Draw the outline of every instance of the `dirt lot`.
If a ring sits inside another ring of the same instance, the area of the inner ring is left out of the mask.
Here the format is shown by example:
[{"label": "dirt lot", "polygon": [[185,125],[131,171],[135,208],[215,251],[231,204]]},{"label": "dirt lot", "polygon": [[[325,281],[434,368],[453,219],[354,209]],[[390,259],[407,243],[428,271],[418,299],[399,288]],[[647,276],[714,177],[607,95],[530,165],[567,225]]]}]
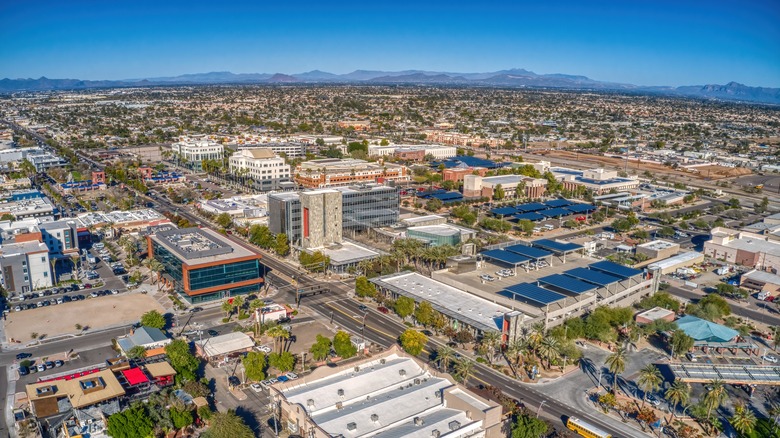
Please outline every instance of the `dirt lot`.
[{"label": "dirt lot", "polygon": [[121,295],[99,297],[85,300],[29,310],[9,314],[5,326],[6,335],[9,341],[13,339],[25,343],[32,340],[31,336],[33,332],[49,337],[69,333],[77,333],[76,324],[87,326],[91,330],[122,324],[127,324],[138,321],[141,315],[150,310],[165,311],[152,296],[141,294],[125,294]]},{"label": "dirt lot", "polygon": [[697,169],[700,175],[710,179],[729,178],[753,174],[751,170],[746,168],[732,168],[715,165],[699,167]]}]

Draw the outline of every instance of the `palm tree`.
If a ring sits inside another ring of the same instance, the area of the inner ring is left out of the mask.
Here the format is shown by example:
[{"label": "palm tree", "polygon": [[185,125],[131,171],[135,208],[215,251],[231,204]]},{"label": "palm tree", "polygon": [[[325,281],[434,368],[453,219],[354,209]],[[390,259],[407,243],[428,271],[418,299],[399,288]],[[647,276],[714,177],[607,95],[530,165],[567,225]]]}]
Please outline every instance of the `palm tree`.
[{"label": "palm tree", "polygon": [[492,360],[494,359],[495,355],[495,351],[501,340],[500,335],[496,332],[491,331],[483,333],[480,342],[487,350],[487,356],[488,362],[492,364]]},{"label": "palm tree", "polygon": [[637,382],[639,386],[645,394],[642,403],[642,407],[644,407],[648,392],[651,393],[658,389],[663,380],[662,376],[658,368],[654,364],[649,364],[641,370]]},{"label": "palm tree", "polygon": [[710,389],[704,396],[703,400],[707,410],[707,422],[710,423],[711,414],[713,410],[717,410],[722,404],[727,396],[723,380],[720,379],[716,379],[711,381],[709,385]]},{"label": "palm tree", "polygon": [[[274,325],[273,327],[269,328],[266,334],[274,339],[274,351],[276,350],[277,342],[283,339],[289,339],[290,333],[279,325]],[[284,345],[282,344],[279,346],[281,347]],[[282,350],[280,347],[280,354]]]},{"label": "palm tree", "polygon": [[516,339],[512,342],[511,342],[507,348],[507,353],[510,358],[515,365],[518,366],[522,363],[523,357],[527,352],[528,348],[527,342],[523,339]]},{"label": "palm tree", "polygon": [[245,299],[241,296],[237,296],[233,299],[233,303],[232,303],[238,314],[241,314],[241,311],[245,302]]},{"label": "palm tree", "polygon": [[473,371],[474,365],[473,361],[463,358],[456,362],[455,369],[455,376],[460,379],[463,385],[465,386],[469,377],[470,377]]},{"label": "palm tree", "polygon": [[552,336],[548,336],[543,338],[539,344],[538,348],[539,354],[541,359],[546,359],[547,363],[547,369],[551,368],[551,360],[556,359],[560,356],[560,350],[561,348],[560,341],[556,338]]},{"label": "palm tree", "polygon": [[[678,379],[666,390],[665,397],[669,402],[676,406],[687,406],[690,400],[691,390],[690,385]],[[683,416],[685,412],[685,408],[683,408]]]},{"label": "palm tree", "polygon": [[443,371],[448,372],[450,366],[452,361],[455,356],[455,350],[450,347],[445,345],[437,349],[437,361],[439,366]]},{"label": "palm tree", "polygon": [[736,402],[734,409],[734,414],[729,420],[734,429],[742,435],[749,435],[755,428],[757,420],[755,414],[742,402]]},{"label": "palm tree", "polygon": [[615,352],[606,358],[605,364],[613,375],[613,386],[612,391],[615,396],[616,394],[619,374],[621,374],[625,369],[627,358],[627,354],[626,349],[622,347],[618,347]]},{"label": "palm tree", "polygon": [[539,322],[532,325],[531,330],[528,334],[527,339],[527,343],[530,350],[536,353],[541,342],[544,338],[545,332],[544,322]]},{"label": "palm tree", "polygon": [[226,300],[222,303],[221,308],[221,310],[226,312],[226,318],[229,318],[233,310],[233,305],[230,301]]}]

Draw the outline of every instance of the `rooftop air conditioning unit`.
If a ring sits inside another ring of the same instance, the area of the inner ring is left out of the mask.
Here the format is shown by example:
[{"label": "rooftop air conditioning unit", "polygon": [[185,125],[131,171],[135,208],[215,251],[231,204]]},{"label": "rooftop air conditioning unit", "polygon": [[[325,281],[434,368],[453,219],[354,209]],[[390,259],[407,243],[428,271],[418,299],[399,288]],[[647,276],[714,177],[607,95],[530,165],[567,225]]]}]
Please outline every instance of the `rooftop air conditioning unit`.
[{"label": "rooftop air conditioning unit", "polygon": [[461,426],[460,422],[456,420],[452,421],[448,424],[449,429],[452,431],[458,430]]},{"label": "rooftop air conditioning unit", "polygon": [[419,417],[414,417],[414,425],[417,426],[422,426],[424,425],[424,421],[423,418]]},{"label": "rooftop air conditioning unit", "polygon": [[421,384],[421,380],[419,378],[415,378],[414,380],[414,384],[417,385]]},{"label": "rooftop air conditioning unit", "polygon": [[338,396],[343,397],[344,397],[344,393],[345,394],[343,389],[338,389],[337,392]]},{"label": "rooftop air conditioning unit", "polygon": [[312,407],[316,404],[315,403],[313,399],[308,399],[307,401],[307,405],[308,407]]},{"label": "rooftop air conditioning unit", "polygon": [[439,430],[437,429],[435,429],[431,431],[431,438],[439,438],[441,434]]},{"label": "rooftop air conditioning unit", "polygon": [[399,375],[401,376],[405,376],[406,374],[406,373],[405,369],[400,369],[399,371]]},{"label": "rooftop air conditioning unit", "polygon": [[336,407],[337,410],[341,410],[343,407],[343,406],[342,402],[337,402],[335,407]]},{"label": "rooftop air conditioning unit", "polygon": [[355,422],[351,422],[347,424],[347,428],[349,431],[353,431],[357,429],[357,426]]},{"label": "rooftop air conditioning unit", "polygon": [[374,422],[378,422],[379,418],[380,417],[376,414],[372,414],[371,416],[371,420]]}]

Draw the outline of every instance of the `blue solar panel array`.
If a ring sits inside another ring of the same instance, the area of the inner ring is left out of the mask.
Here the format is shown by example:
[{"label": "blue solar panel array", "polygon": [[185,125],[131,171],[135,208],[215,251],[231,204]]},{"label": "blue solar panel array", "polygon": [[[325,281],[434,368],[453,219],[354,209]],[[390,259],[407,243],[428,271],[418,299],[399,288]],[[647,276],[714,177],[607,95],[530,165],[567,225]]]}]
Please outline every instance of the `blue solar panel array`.
[{"label": "blue solar panel array", "polygon": [[564,199],[554,199],[556,200],[551,200],[543,203],[545,204],[545,205],[551,208],[564,207],[574,204],[574,202]]},{"label": "blue solar panel array", "polygon": [[507,289],[498,293],[501,295],[508,297],[521,302],[529,300],[543,305],[547,305],[566,298],[566,296],[556,292],[545,289],[530,283],[522,283],[505,288]]},{"label": "blue solar panel array", "polygon": [[501,208],[497,208],[490,210],[490,213],[494,215],[501,216],[513,215],[519,212],[517,210],[515,207],[499,207]]},{"label": "blue solar panel array", "polygon": [[491,250],[482,252],[483,257],[485,257],[512,265],[517,265],[529,261],[530,259],[521,255],[499,249],[494,249],[496,250]]},{"label": "blue solar panel array", "polygon": [[576,204],[568,206],[567,205],[567,209],[575,213],[585,213],[593,211],[594,211],[598,208],[596,206],[588,204]]},{"label": "blue solar panel array", "polygon": [[528,213],[524,213],[516,214],[512,217],[516,220],[523,220],[538,221],[546,219],[545,216],[535,212],[530,212]]},{"label": "blue solar panel array", "polygon": [[459,192],[455,191],[450,191],[452,192],[439,193],[431,195],[432,198],[438,199],[444,202],[455,202],[459,201],[463,199],[463,195]]},{"label": "blue solar panel array", "polygon": [[563,272],[564,275],[601,286],[607,286],[621,281],[621,278],[606,274],[602,272],[580,267]]},{"label": "blue solar panel array", "polygon": [[539,211],[539,215],[540,214],[547,217],[554,218],[565,216],[572,214],[571,211],[565,208],[553,208],[550,209]]},{"label": "blue solar panel array", "polygon": [[572,243],[565,243],[557,242],[553,240],[549,239],[539,239],[532,242],[534,246],[547,250],[551,250],[555,252],[564,252],[582,249],[584,246]]},{"label": "blue solar panel array", "polygon": [[525,204],[517,205],[516,208],[518,212],[533,212],[547,209],[548,207],[543,204],[539,203],[527,203]]},{"label": "blue solar panel array", "polygon": [[607,260],[605,260],[589,265],[590,268],[612,275],[623,278],[629,278],[641,274],[642,272],[641,270],[635,269],[618,264]]},{"label": "blue solar panel array", "polygon": [[532,259],[538,259],[550,256],[553,253],[541,249],[528,246],[521,244],[517,244],[519,245],[514,245],[504,248],[504,250],[518,254],[528,257]]},{"label": "blue solar panel array", "polygon": [[580,294],[591,291],[596,290],[598,286],[575,279],[574,278],[559,274],[554,274],[546,277],[539,278],[539,282],[545,285],[549,285],[571,293]]}]

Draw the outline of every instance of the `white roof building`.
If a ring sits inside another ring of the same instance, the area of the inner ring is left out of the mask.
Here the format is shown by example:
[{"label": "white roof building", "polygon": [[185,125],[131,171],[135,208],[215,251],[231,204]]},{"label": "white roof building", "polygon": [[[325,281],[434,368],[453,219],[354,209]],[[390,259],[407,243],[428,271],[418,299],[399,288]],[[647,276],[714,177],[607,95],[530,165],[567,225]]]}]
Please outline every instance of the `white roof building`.
[{"label": "white roof building", "polygon": [[254,342],[250,336],[241,332],[232,332],[230,333],[196,341],[195,344],[198,354],[209,359],[219,357],[251,350],[254,346]]}]

